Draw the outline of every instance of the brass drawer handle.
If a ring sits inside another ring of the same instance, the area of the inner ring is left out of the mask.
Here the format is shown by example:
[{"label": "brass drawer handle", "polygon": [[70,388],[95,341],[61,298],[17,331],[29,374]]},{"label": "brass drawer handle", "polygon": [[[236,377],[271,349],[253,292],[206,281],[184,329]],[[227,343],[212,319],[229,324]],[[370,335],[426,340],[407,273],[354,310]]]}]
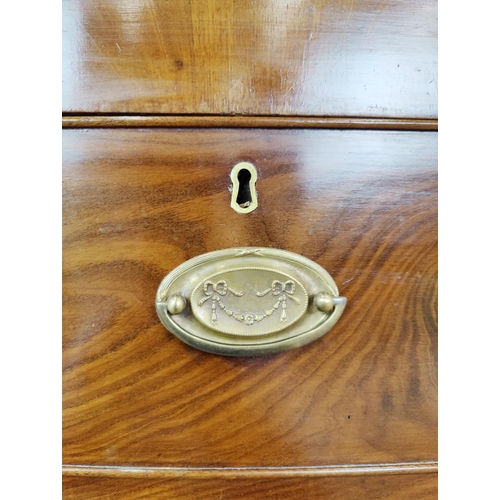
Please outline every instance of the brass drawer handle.
[{"label": "brass drawer handle", "polygon": [[175,269],[164,278],[156,293],[156,308],[163,325],[171,332],[189,345],[211,353],[234,356],[255,356],[279,352],[304,345],[320,337],[330,330],[340,317],[346,305],[346,298],[340,297],[334,280],[321,266],[300,255],[278,249],[249,247],[230,249],[207,253],[189,260]]}]

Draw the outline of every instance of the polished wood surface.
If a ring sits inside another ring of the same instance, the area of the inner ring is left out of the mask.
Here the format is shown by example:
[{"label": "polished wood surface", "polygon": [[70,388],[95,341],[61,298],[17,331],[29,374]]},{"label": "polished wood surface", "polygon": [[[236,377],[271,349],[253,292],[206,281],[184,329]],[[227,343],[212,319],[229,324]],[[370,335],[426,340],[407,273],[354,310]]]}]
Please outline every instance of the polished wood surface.
[{"label": "polished wood surface", "polygon": [[[437,226],[437,133],[431,132],[223,129],[149,129],[84,129],[63,131],[64,262],[63,271],[64,462],[68,464],[198,467],[315,466],[433,461],[437,458],[436,318]],[[306,347],[263,358],[225,358],[194,350],[166,331],[155,314],[154,298],[157,285],[168,272],[189,258],[210,250],[247,245],[285,248],[316,261],[331,273],[349,304],[334,330]],[[257,165],[259,209],[243,216],[230,209],[229,172],[242,159]],[[71,479],[68,486],[92,494],[93,486]],[[101,480],[103,490],[113,487],[111,479]],[[174,488],[158,481],[152,488]],[[179,488],[204,488],[199,486],[178,484]]]},{"label": "polished wood surface", "polygon": [[118,498],[125,500],[169,498],[192,500],[230,499],[243,498],[250,500],[280,500],[284,499],[333,500],[359,499],[368,500],[400,500],[404,499],[419,500],[429,500],[437,498],[437,474],[417,474],[411,475],[299,478],[268,478],[246,479],[213,479],[195,480],[179,478],[173,480],[151,479],[138,479],[94,478],[90,480],[84,477],[65,477],[63,481],[66,497],[79,500]]},{"label": "polished wood surface", "polygon": [[188,2],[157,0],[63,0],[63,111],[73,113],[233,114],[426,118],[437,118],[437,0],[377,1],[353,0],[314,0],[276,3],[265,0],[195,0]]},{"label": "polished wood surface", "polygon": [[319,128],[329,129],[388,130],[416,130],[437,131],[438,127],[438,119],[412,119],[320,117],[259,116],[229,116],[205,115],[163,116],[159,115],[151,116],[121,116],[93,115],[91,116],[62,116],[62,128],[119,128],[130,127],[134,128],[147,127],[184,127],[241,128],[298,128],[302,129]]}]

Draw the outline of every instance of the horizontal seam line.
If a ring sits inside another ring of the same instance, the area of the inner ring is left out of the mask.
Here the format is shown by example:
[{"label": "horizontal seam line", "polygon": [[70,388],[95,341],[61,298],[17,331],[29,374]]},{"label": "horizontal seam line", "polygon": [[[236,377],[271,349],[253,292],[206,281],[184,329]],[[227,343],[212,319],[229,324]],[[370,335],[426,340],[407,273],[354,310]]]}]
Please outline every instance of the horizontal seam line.
[{"label": "horizontal seam line", "polygon": [[352,475],[395,474],[436,473],[438,469],[437,461],[416,462],[373,464],[323,465],[319,466],[251,467],[163,467],[137,466],[93,465],[63,464],[63,475],[70,476],[132,477],[189,477],[196,478],[224,476],[243,477],[249,476],[253,477],[288,476],[329,476]]},{"label": "horizontal seam line", "polygon": [[140,112],[136,113],[132,112],[108,112],[62,111],[62,116],[71,117],[77,116],[94,117],[181,117],[185,118],[196,117],[219,118],[264,118],[287,119],[356,119],[379,120],[437,120],[437,117],[397,116],[352,115],[323,115],[305,114],[301,115],[289,114],[246,114],[242,113],[238,114],[210,113],[154,113]]},{"label": "horizontal seam line", "polygon": [[438,127],[438,120],[430,118],[350,117],[304,116],[237,115],[116,115],[95,114],[91,115],[62,115],[62,128],[123,128],[156,127],[189,128],[211,127],[232,128],[312,128],[392,130],[437,131]]}]

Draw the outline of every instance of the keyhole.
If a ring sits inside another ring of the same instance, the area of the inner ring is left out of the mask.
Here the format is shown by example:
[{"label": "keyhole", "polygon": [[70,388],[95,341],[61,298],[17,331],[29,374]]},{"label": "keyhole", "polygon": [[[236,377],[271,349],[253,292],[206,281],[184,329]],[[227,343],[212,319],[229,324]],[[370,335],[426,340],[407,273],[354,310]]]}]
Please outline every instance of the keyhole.
[{"label": "keyhole", "polygon": [[256,190],[257,172],[254,166],[250,163],[246,162],[242,162],[237,164],[232,170],[230,175],[232,182],[231,193],[231,207],[239,213],[249,213],[257,208],[257,194]]},{"label": "keyhole", "polygon": [[239,171],[238,176],[239,186],[236,203],[242,208],[247,208],[250,204],[252,202],[252,198],[250,189],[250,185],[251,173],[245,168],[243,168]]}]

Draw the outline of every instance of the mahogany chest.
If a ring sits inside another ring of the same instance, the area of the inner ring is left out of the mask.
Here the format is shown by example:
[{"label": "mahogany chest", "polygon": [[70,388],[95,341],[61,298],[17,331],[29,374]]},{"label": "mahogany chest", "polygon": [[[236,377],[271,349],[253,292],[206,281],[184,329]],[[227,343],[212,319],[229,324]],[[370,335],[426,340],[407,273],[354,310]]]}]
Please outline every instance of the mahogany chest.
[{"label": "mahogany chest", "polygon": [[[433,1],[257,1],[63,0],[63,498],[186,498],[429,499],[437,497],[437,3]],[[333,276],[348,305],[337,325],[322,337],[303,347],[262,357],[227,357],[206,353],[186,345],[164,328],[155,311],[155,292],[164,276],[188,259],[210,251],[246,246],[269,247],[292,251],[318,263]],[[231,208],[230,171],[240,161],[249,161],[257,168],[258,209],[241,215]]]}]

